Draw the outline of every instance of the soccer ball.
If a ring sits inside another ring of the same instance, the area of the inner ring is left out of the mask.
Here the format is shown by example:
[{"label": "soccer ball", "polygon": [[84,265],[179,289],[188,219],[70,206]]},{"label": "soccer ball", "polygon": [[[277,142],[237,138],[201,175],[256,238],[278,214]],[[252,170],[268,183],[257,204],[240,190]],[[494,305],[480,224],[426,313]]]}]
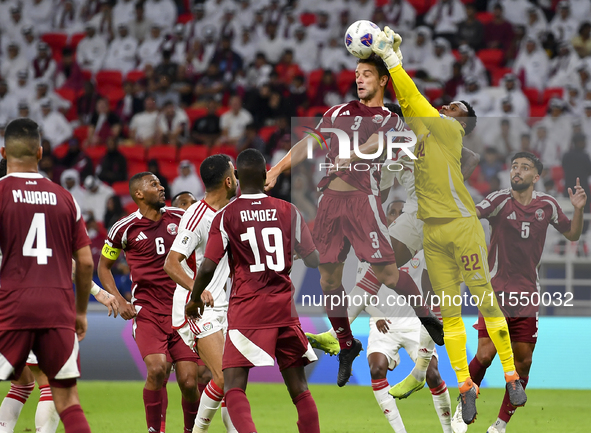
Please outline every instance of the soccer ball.
[{"label": "soccer ball", "polygon": [[372,22],[367,20],[359,20],[354,23],[347,29],[345,37],[345,45],[348,51],[353,55],[359,58],[364,59],[368,58],[372,53],[372,44],[376,37],[380,31],[380,28]]}]

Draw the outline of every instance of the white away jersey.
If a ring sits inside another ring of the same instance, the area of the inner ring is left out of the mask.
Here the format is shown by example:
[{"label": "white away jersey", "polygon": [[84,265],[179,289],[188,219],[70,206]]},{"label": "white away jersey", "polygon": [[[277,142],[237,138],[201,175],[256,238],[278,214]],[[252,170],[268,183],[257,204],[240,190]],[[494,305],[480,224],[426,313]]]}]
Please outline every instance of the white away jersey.
[{"label": "white away jersey", "polygon": [[[394,179],[398,180],[399,184],[405,188],[407,194],[407,198],[403,210],[408,213],[418,212],[418,203],[415,191],[414,161],[400,150],[394,159],[385,161],[381,171],[380,191],[391,188],[394,183]],[[414,153],[415,146],[409,149]],[[390,169],[387,168],[390,164]]]},{"label": "white away jersey", "polygon": [[[170,250],[183,254],[187,259],[182,262],[182,267],[193,280],[203,260],[212,220],[217,212],[204,201],[200,200],[192,205],[185,213],[180,222],[178,234]],[[217,267],[212,280],[206,288],[212,295],[214,299],[214,310],[227,309],[228,303],[225,290],[230,271],[226,254],[219,263]],[[185,319],[184,308],[190,297],[190,292],[178,284],[174,295],[172,323],[175,328],[183,326]]]}]

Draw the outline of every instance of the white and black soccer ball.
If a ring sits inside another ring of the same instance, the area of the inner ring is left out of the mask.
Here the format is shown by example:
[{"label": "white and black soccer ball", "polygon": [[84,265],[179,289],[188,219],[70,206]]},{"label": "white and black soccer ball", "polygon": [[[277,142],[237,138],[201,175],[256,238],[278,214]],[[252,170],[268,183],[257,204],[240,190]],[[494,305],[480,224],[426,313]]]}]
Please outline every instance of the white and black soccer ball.
[{"label": "white and black soccer ball", "polygon": [[372,22],[367,20],[359,20],[348,27],[345,36],[345,45],[348,51],[353,55],[359,58],[364,59],[368,58],[372,53],[372,45],[377,36],[380,31],[380,28]]}]

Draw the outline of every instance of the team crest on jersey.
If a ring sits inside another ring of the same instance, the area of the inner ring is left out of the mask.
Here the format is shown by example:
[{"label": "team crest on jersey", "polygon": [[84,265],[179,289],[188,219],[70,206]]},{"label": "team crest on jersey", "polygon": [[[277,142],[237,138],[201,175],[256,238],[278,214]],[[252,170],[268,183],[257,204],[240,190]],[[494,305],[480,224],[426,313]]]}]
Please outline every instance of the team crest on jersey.
[{"label": "team crest on jersey", "polygon": [[538,221],[542,221],[544,218],[545,214],[543,210],[544,209],[539,209],[535,211],[535,216]]},{"label": "team crest on jersey", "polygon": [[213,324],[210,322],[208,322],[203,325],[203,327],[204,331],[208,331],[212,329],[213,328]]},{"label": "team crest on jersey", "polygon": [[410,263],[413,268],[416,269],[420,266],[420,259],[415,257],[411,259]]},{"label": "team crest on jersey", "polygon": [[172,223],[167,226],[167,232],[171,235],[175,236],[176,235],[178,231],[178,227],[176,224]]},{"label": "team crest on jersey", "polygon": [[383,122],[384,118],[382,115],[378,114],[377,114],[373,116],[372,121],[373,123],[380,124]]}]

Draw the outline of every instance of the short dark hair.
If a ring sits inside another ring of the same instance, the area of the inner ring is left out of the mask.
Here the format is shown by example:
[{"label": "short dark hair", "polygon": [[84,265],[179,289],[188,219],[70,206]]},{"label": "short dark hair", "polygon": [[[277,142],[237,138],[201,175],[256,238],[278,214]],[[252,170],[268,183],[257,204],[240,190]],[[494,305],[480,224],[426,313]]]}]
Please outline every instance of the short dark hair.
[{"label": "short dark hair", "polygon": [[511,160],[512,164],[516,159],[521,158],[525,158],[531,161],[539,174],[541,174],[543,170],[543,165],[542,163],[533,153],[529,152],[522,151],[515,154]]},{"label": "short dark hair", "polygon": [[473,107],[467,101],[463,100],[459,101],[464,104],[466,107],[468,111],[468,115],[466,121],[465,134],[466,136],[470,134],[475,128],[477,123],[477,116]]},{"label": "short dark hair", "polygon": [[179,199],[182,195],[188,194],[194,197],[196,196],[191,192],[189,191],[182,191],[174,196],[171,201],[171,206],[175,207],[179,207],[177,206],[175,206],[175,201]]},{"label": "short dark hair", "polygon": [[[390,77],[389,72],[383,61],[379,56],[374,53],[372,53],[368,58],[364,59],[358,59],[357,64],[369,64],[375,66],[377,70],[379,78],[386,76]],[[387,82],[386,85],[387,88]]]},{"label": "short dark hair", "polygon": [[6,176],[7,172],[7,161],[4,159],[0,159],[0,178]]},{"label": "short dark hair", "polygon": [[137,187],[137,184],[146,176],[151,175],[155,175],[151,172],[147,171],[143,172],[141,172],[134,175],[130,178],[129,183],[129,192],[133,199],[133,195]]},{"label": "short dark hair", "polygon": [[242,167],[247,168],[252,170],[261,169],[266,172],[266,161],[262,153],[256,149],[251,148],[243,150],[238,156],[236,162],[239,172]]},{"label": "short dark hair", "polygon": [[229,164],[231,160],[228,155],[222,154],[216,154],[208,157],[203,161],[200,167],[200,175],[205,187],[206,191],[214,190],[219,187],[225,178],[229,169]]},{"label": "short dark hair", "polygon": [[36,122],[28,118],[17,118],[9,123],[6,127],[4,137],[7,156],[16,158],[31,157],[35,156],[41,144],[39,126]]}]

